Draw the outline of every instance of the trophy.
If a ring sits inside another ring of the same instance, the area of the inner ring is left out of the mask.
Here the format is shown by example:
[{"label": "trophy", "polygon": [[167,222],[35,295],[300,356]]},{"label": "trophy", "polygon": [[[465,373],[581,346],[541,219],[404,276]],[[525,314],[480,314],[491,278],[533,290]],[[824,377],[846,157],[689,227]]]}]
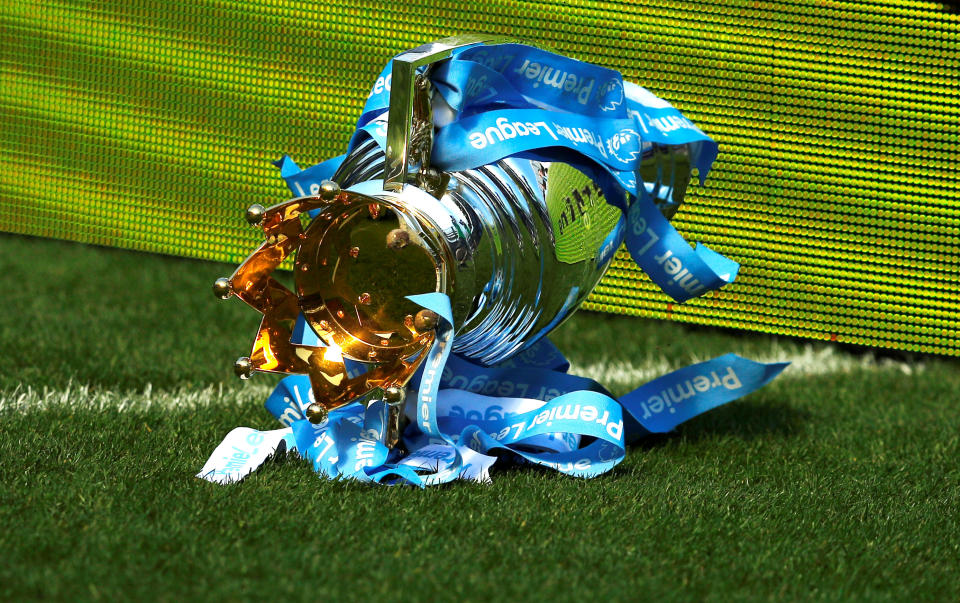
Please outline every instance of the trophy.
[{"label": "trophy", "polygon": [[[574,164],[513,156],[467,170],[445,171],[432,165],[436,129],[452,112],[431,81],[431,72],[457,49],[491,39],[451,38],[410,50],[393,59],[385,147],[371,138],[352,145],[336,172],[314,193],[267,208],[255,204],[246,211],[246,220],[262,229],[264,240],[230,277],[216,280],[214,293],[223,300],[234,295],[264,315],[249,355],[236,360],[235,371],[244,380],[256,371],[309,374],[314,399],[305,412],[310,422],[321,423],[333,409],[358,400],[385,400],[390,411],[384,444],[392,448],[398,441],[406,388],[433,343],[438,316],[409,298],[417,294],[441,292],[449,298],[456,328],[451,350],[480,364],[491,365],[508,359],[529,347],[564,321],[596,286],[624,238],[624,217],[619,209],[607,203],[601,187]],[[668,220],[681,204],[691,176],[690,145],[643,142],[639,175],[657,207]],[[293,260],[294,291],[281,284],[272,274],[288,257]]]}]

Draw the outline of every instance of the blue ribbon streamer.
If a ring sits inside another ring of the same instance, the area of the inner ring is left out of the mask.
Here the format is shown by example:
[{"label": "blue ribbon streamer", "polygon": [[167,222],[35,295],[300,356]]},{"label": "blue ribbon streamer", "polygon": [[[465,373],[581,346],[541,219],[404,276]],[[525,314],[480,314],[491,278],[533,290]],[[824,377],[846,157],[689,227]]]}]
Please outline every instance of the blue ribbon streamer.
[{"label": "blue ribbon streamer", "polygon": [[790,363],[762,363],[749,360],[734,354],[727,354],[717,358],[685,367],[650,382],[622,397],[620,401],[629,414],[628,432],[633,440],[650,433],[663,433],[671,431],[680,424],[707,411],[741,397],[765,385],[781,373]]},{"label": "blue ribbon streamer", "polygon": [[700,244],[693,250],[652,202],[647,197],[634,202],[628,211],[625,243],[633,258],[656,284],[675,301],[683,302],[734,281],[740,265]]}]

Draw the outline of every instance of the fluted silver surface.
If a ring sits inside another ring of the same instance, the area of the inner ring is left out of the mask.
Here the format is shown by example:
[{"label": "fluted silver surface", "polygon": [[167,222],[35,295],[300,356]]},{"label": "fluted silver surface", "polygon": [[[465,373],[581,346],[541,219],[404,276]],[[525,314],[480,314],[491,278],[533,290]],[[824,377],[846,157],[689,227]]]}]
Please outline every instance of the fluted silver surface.
[{"label": "fluted silver surface", "polygon": [[[452,277],[443,281],[451,300],[456,324],[455,351],[485,363],[501,362],[529,345],[560,324],[593,289],[608,267],[609,259],[599,263],[594,258],[572,263],[558,260],[555,250],[556,240],[546,201],[546,187],[552,165],[524,159],[509,158],[474,169],[451,173],[445,192],[436,202],[425,203],[413,196],[403,199],[431,220],[455,265],[445,267]],[[682,201],[689,178],[689,153],[685,146],[646,145],[641,175],[664,214],[672,215]],[[385,156],[375,142],[368,141],[353,148],[333,178],[345,189],[366,182],[383,180]]]}]

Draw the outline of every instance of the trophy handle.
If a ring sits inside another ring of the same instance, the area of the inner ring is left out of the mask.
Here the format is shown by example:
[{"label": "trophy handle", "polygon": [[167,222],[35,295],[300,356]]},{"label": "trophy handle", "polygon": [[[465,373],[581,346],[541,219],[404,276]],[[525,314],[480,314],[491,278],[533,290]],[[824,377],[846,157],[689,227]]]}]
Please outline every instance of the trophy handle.
[{"label": "trophy handle", "polygon": [[428,77],[417,74],[417,69],[447,59],[455,49],[480,43],[507,43],[515,40],[491,35],[464,34],[425,44],[402,54],[392,60],[392,79],[387,129],[386,163],[383,190],[399,192],[408,181],[411,167],[417,167],[421,175],[415,183],[435,194],[441,193],[446,183],[442,176],[429,168],[429,162],[433,139],[433,126],[430,96],[430,86]]}]

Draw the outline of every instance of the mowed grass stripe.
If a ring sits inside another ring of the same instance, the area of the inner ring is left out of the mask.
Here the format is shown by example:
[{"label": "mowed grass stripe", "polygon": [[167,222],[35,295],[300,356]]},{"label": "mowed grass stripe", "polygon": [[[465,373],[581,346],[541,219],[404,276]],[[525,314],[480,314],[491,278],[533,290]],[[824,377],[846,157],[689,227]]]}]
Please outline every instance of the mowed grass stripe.
[{"label": "mowed grass stripe", "polygon": [[959,600],[960,596],[960,465],[960,362],[956,359],[902,355],[871,356],[869,350],[617,316],[579,312],[552,336],[578,372],[596,378],[621,395],[663,372],[728,352],[763,360],[794,360],[784,375],[756,393],[696,418],[672,433],[631,446],[624,461],[606,476],[581,481],[525,466],[500,470],[489,487],[466,483],[426,490],[377,487],[319,479],[307,463],[292,456],[270,464],[239,484],[223,488],[193,477],[226,432],[239,425],[271,430],[279,425],[261,406],[277,377],[262,375],[239,383],[230,370],[234,358],[248,352],[260,317],[237,301],[219,302],[209,293],[212,279],[231,273],[231,266],[0,234],[4,311],[0,316],[0,346],[9,352],[0,371],[0,600],[244,600],[258,598],[439,601],[458,600],[807,600]]}]

